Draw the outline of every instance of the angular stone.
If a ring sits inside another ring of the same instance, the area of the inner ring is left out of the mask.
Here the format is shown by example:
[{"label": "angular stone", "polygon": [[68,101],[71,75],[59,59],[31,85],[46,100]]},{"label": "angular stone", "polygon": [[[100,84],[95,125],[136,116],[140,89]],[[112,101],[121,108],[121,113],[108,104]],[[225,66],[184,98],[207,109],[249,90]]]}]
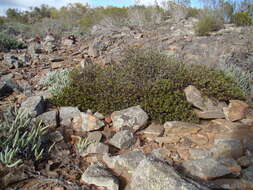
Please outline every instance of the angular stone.
[{"label": "angular stone", "polygon": [[164,148],[157,148],[159,149],[154,149],[152,152],[153,155],[157,158],[161,160],[167,160],[170,154],[170,151]]},{"label": "angular stone", "polygon": [[200,178],[204,180],[207,180],[216,178],[224,176],[231,173],[238,174],[241,170],[240,166],[237,164],[235,160],[227,158],[206,158],[204,159],[189,161],[184,162],[182,165],[186,173],[191,176]]},{"label": "angular stone", "polygon": [[210,151],[203,149],[191,149],[189,150],[190,156],[190,158],[194,160],[204,159],[212,156],[212,153]]},{"label": "angular stone", "polygon": [[155,141],[160,144],[165,144],[176,143],[180,140],[180,136],[174,135],[167,135],[163,137],[157,137],[156,136]]},{"label": "angular stone", "polygon": [[253,189],[253,166],[251,166],[247,168],[242,171],[242,179],[244,182],[246,184],[251,187],[248,189]]},{"label": "angular stone", "polygon": [[253,166],[253,156],[244,156],[240,158],[237,160],[237,161],[239,165],[244,167]]},{"label": "angular stone", "polygon": [[33,97],[29,97],[23,102],[22,103],[20,108],[21,112],[23,110],[27,110],[29,114],[33,117],[35,117],[41,114],[45,111],[46,105],[46,104],[42,96],[31,96]]},{"label": "angular stone", "polygon": [[14,90],[5,83],[6,82],[1,81],[0,84],[0,97],[9,96],[13,91]]},{"label": "angular stone", "polygon": [[61,133],[60,131],[55,131],[51,133],[50,134],[49,136],[51,141],[56,143],[62,141],[64,138]]},{"label": "angular stone", "polygon": [[44,123],[46,126],[51,127],[56,127],[57,125],[57,117],[58,113],[57,110],[51,110],[53,111],[46,112],[38,116],[36,119]]},{"label": "angular stone", "polygon": [[125,126],[132,128],[135,130],[137,130],[143,127],[147,124],[148,120],[148,116],[146,112],[139,106],[134,106],[120,111],[116,111],[111,114],[113,125],[114,128],[119,129]]},{"label": "angular stone", "polygon": [[176,121],[169,121],[164,124],[165,131],[165,135],[170,134],[182,135],[184,136],[192,134],[196,134],[201,128],[194,124],[184,122]]},{"label": "angular stone", "polygon": [[141,160],[142,160],[147,157],[146,156],[142,151],[138,150],[134,150],[130,152],[129,152],[116,156],[109,157],[108,155],[104,155],[103,159],[106,164],[111,168],[113,169],[117,168],[121,168],[126,169],[128,173],[132,173],[136,168],[139,164]]},{"label": "angular stone", "polygon": [[201,189],[206,190],[209,188],[202,187],[200,188],[195,185],[197,184],[192,184],[180,177],[177,173],[172,167],[165,163],[157,160],[147,158],[147,159],[142,160],[138,166],[134,171],[132,178],[131,185],[130,183],[131,190],[177,190],[181,189],[188,190],[197,190]]},{"label": "angular stone", "polygon": [[84,152],[81,156],[86,156],[90,154],[107,154],[109,151],[109,146],[103,143],[92,143],[91,141],[91,143]]},{"label": "angular stone", "polygon": [[215,139],[214,143],[214,147],[211,150],[213,157],[220,158],[231,158],[231,157],[236,159],[237,158],[241,157],[243,154],[243,146],[240,140],[238,139]]},{"label": "angular stone", "polygon": [[99,143],[102,138],[102,132],[98,131],[93,131],[95,132],[89,132],[88,135],[87,140],[90,142],[94,142]]},{"label": "angular stone", "polygon": [[246,103],[239,100],[230,100],[230,103],[228,107],[225,107],[224,106],[223,111],[227,120],[231,121],[235,121],[245,118],[247,111],[248,107],[250,107]]},{"label": "angular stone", "polygon": [[136,139],[133,134],[133,133],[128,130],[122,130],[124,131],[117,132],[112,138],[112,139],[108,142],[112,145],[120,149],[128,148],[134,144],[136,140]]},{"label": "angular stone", "polygon": [[101,120],[105,119],[105,116],[102,114],[98,112],[97,112],[93,114],[95,115],[94,116],[99,119]]},{"label": "angular stone", "polygon": [[84,173],[82,175],[81,180],[82,180],[88,184],[93,184],[100,187],[105,187],[109,190],[119,190],[119,182],[117,178],[101,163],[94,163],[86,169]]},{"label": "angular stone", "polygon": [[101,128],[105,125],[103,121],[100,120],[91,114],[87,113],[85,113],[81,112],[79,115],[74,118],[74,124],[73,126],[74,130],[78,131],[82,131],[87,132],[97,130]]},{"label": "angular stone", "polygon": [[244,180],[238,179],[233,179],[225,178],[221,178],[223,179],[218,179],[213,181],[213,183],[217,184],[221,188],[225,190],[225,189],[228,190],[244,190],[249,189],[251,188],[242,181]]},{"label": "angular stone", "polygon": [[163,125],[159,125],[159,124],[152,123],[152,124],[148,126],[144,131],[143,129],[143,133],[144,135],[150,137],[148,136],[153,137],[157,137],[161,136],[164,132],[164,128]]},{"label": "angular stone", "polygon": [[76,107],[61,107],[59,110],[59,114],[61,125],[67,126],[71,125],[72,121],[74,117],[79,115],[80,113],[79,109]]},{"label": "angular stone", "polygon": [[192,104],[197,108],[198,108],[203,111],[212,110],[218,110],[220,109],[217,102],[213,102],[212,100],[208,98],[203,96],[201,92],[194,86],[191,85],[184,89],[184,90],[186,97],[187,101]]},{"label": "angular stone", "polygon": [[218,110],[204,111],[194,110],[194,111],[196,114],[198,118],[205,119],[220,119],[225,118],[225,116],[223,112],[221,111],[223,110]]}]

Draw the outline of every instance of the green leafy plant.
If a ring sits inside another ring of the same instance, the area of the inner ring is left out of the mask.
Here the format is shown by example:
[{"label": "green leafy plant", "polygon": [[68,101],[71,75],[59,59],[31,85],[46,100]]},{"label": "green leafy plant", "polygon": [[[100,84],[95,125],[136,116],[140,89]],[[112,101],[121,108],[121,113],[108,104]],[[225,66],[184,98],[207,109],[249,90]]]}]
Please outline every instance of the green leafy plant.
[{"label": "green leafy plant", "polygon": [[82,155],[90,144],[94,143],[93,142],[88,140],[88,138],[82,138],[80,137],[76,145],[76,149],[79,154]]},{"label": "green leafy plant", "polygon": [[239,12],[235,13],[232,17],[232,22],[236,24],[238,26],[248,26],[253,24],[252,19],[249,15],[249,13],[247,12]]},{"label": "green leafy plant", "polygon": [[222,72],[213,68],[201,65],[189,65],[177,62],[167,56],[152,52],[139,52],[135,50],[125,57],[121,64],[107,66],[103,68],[97,65],[88,65],[82,70],[76,70],[70,73],[71,83],[65,87],[62,91],[54,96],[52,100],[56,105],[67,106],[78,106],[80,110],[85,110],[90,109],[98,111],[105,114],[109,114],[114,111],[137,105],[141,105],[151,118],[162,123],[166,121],[177,120],[195,122],[199,121],[193,112],[190,105],[186,100],[183,90],[189,85],[194,85],[206,95],[224,101],[236,98],[243,99],[244,95],[232,78],[227,76]]},{"label": "green leafy plant", "polygon": [[0,49],[4,50],[5,49],[9,50],[14,49],[23,49],[27,47],[24,43],[18,41],[11,37],[6,34],[2,33],[0,33]]},{"label": "green leafy plant", "polygon": [[188,8],[187,9],[187,13],[186,18],[192,17],[197,18],[199,17],[200,11],[199,9],[190,7]]},{"label": "green leafy plant", "polygon": [[224,27],[224,25],[221,19],[217,18],[214,16],[209,15],[205,15],[200,18],[200,19],[194,26],[195,31],[197,35],[201,36],[205,36],[210,34],[210,32],[217,31]]},{"label": "green leafy plant", "polygon": [[43,136],[45,136],[47,132],[47,127],[43,127],[41,123],[34,124],[31,119],[27,111],[20,111],[14,110],[14,120],[6,117],[0,124],[0,145],[1,143],[0,152],[0,161],[8,167],[13,167],[21,163],[27,159],[33,159],[37,161],[41,159],[48,151],[46,151],[46,147],[42,142]]}]

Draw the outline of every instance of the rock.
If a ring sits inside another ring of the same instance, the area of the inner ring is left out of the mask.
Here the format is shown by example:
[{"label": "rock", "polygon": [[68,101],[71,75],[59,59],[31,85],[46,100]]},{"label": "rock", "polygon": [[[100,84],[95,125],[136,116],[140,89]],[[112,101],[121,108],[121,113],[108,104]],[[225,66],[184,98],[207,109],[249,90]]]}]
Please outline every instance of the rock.
[{"label": "rock", "polygon": [[112,138],[112,139],[108,142],[112,145],[120,149],[123,149],[128,148],[134,144],[136,140],[133,134],[133,133],[128,130],[122,130],[124,131],[117,132]]},{"label": "rock", "polygon": [[142,110],[143,109],[139,106],[134,106],[120,111],[116,111],[111,114],[113,125],[114,128],[119,129],[125,126],[132,128],[136,131],[137,130],[143,127],[147,124],[148,120],[148,116],[146,112]]},{"label": "rock", "polygon": [[187,161],[182,164],[182,166],[187,174],[191,176],[200,178],[204,180],[207,180],[216,178],[224,176],[232,173],[237,175],[240,171],[241,169],[239,165],[237,164],[235,160],[228,158],[207,158],[203,159],[190,161]]},{"label": "rock", "polygon": [[169,154],[170,156],[170,151],[164,148],[156,148],[158,149],[154,149],[152,152],[153,155],[157,158],[161,160],[168,160]]},{"label": "rock", "polygon": [[241,157],[243,154],[243,146],[240,140],[238,139],[215,139],[214,144],[214,148],[211,149],[212,155],[213,157],[220,158],[231,158],[231,157],[236,159],[237,158]]},{"label": "rock", "polygon": [[51,64],[51,68],[54,69],[61,68],[62,66],[62,62],[54,62]]},{"label": "rock", "polygon": [[95,114],[94,112],[94,115],[97,119],[101,120],[105,119],[105,116],[102,114],[98,112],[96,112]]},{"label": "rock", "polygon": [[80,113],[79,109],[76,107],[61,107],[59,110],[59,114],[61,125],[67,126],[71,125],[73,118],[79,115]]},{"label": "rock", "polygon": [[13,91],[13,89],[4,82],[2,80],[0,83],[0,97],[9,96]]},{"label": "rock", "polygon": [[231,121],[235,121],[245,118],[248,107],[249,107],[248,104],[245,103],[239,100],[230,100],[230,103],[228,107],[223,108],[224,113],[227,120]]},{"label": "rock", "polygon": [[86,150],[80,155],[82,156],[86,156],[90,154],[107,154],[109,151],[109,146],[103,143],[97,143],[91,142],[90,146],[89,144]]},{"label": "rock", "polygon": [[42,121],[46,126],[51,127],[56,127],[57,125],[57,120],[58,112],[55,110],[51,110],[53,111],[46,112],[42,114],[37,117],[37,120]]},{"label": "rock", "polygon": [[93,57],[97,57],[101,55],[101,52],[106,50],[107,49],[107,45],[99,40],[100,39],[96,39],[89,45],[88,54],[89,56]]},{"label": "rock", "polygon": [[142,160],[138,166],[134,171],[132,178],[131,185],[130,183],[131,190],[169,190],[177,190],[181,189],[188,190],[198,190],[200,189],[207,190],[208,188],[197,186],[196,184],[192,184],[180,177],[177,173],[172,167],[161,161],[146,158]]},{"label": "rock", "polygon": [[93,131],[95,132],[89,132],[88,135],[87,140],[91,142],[99,143],[102,138],[102,132],[98,131]]},{"label": "rock", "polygon": [[59,57],[54,57],[49,60],[52,62],[60,62],[64,61],[64,59]]},{"label": "rock", "polygon": [[51,133],[50,134],[49,136],[51,141],[55,143],[62,141],[64,138],[61,133],[60,131],[55,131]]},{"label": "rock", "polygon": [[244,167],[253,166],[253,156],[244,156],[240,158],[237,160],[237,161],[239,165]]},{"label": "rock", "polygon": [[108,155],[104,155],[103,158],[104,161],[110,168],[115,169],[122,169],[127,170],[127,172],[131,174],[136,168],[143,159],[147,157],[146,156],[141,150],[134,150],[129,152],[121,154],[121,155],[109,157]]},{"label": "rock", "polygon": [[105,187],[109,190],[119,190],[119,182],[117,178],[110,172],[108,170],[102,163],[94,163],[85,170],[81,177],[81,180],[88,184],[93,184],[97,186]]},{"label": "rock", "polygon": [[213,183],[217,184],[220,188],[226,190],[226,189],[229,190],[245,190],[251,188],[242,181],[244,180],[238,179],[233,179],[225,178],[221,178],[223,179],[218,179],[213,181]]},{"label": "rock", "polygon": [[10,54],[5,54],[4,57],[4,61],[5,65],[7,65],[9,69],[19,68],[24,66],[24,62],[21,61],[21,59],[20,61],[18,57]]},{"label": "rock", "polygon": [[25,110],[27,110],[29,114],[33,117],[35,117],[43,113],[44,113],[46,106],[46,104],[42,96],[31,96],[33,97],[29,97],[23,102],[22,103],[20,109],[20,111]]},{"label": "rock", "polygon": [[152,123],[152,124],[148,126],[145,130],[142,131],[146,138],[147,137],[151,137],[153,139],[154,137],[158,137],[163,135],[164,131],[164,129],[163,125],[159,125],[159,124]]},{"label": "rock", "polygon": [[203,111],[195,110],[195,112],[198,118],[205,119],[221,119],[225,118],[225,114],[221,111],[223,110],[219,110]]},{"label": "rock", "polygon": [[196,107],[203,111],[218,110],[218,111],[222,108],[219,108],[218,103],[213,101],[212,100],[208,98],[203,96],[199,90],[194,86],[191,85],[184,89],[184,90],[186,97],[187,101],[192,104]]},{"label": "rock", "polygon": [[253,189],[253,166],[251,166],[243,170],[242,171],[242,178],[245,184],[246,183],[249,187],[250,185],[250,189]]},{"label": "rock", "polygon": [[98,119],[94,116],[92,114],[86,113],[81,112],[79,115],[74,118],[74,124],[73,126],[74,130],[79,131],[83,131],[87,132],[97,130],[105,126],[104,122]]},{"label": "rock", "polygon": [[154,139],[157,143],[161,144],[165,144],[176,143],[180,140],[180,136],[179,136],[172,134],[168,134],[170,135],[166,135],[165,137],[157,137]]},{"label": "rock", "polygon": [[184,136],[192,134],[196,134],[197,132],[201,130],[201,128],[194,124],[184,122],[176,121],[169,121],[164,124],[165,133],[164,133],[165,135],[170,134],[174,134],[180,136]]},{"label": "rock", "polygon": [[190,158],[194,160],[204,159],[212,156],[212,153],[210,151],[203,149],[191,149],[189,150],[190,156]]},{"label": "rock", "polygon": [[244,144],[245,149],[252,153],[253,155],[253,139],[249,139],[251,140],[247,140]]}]

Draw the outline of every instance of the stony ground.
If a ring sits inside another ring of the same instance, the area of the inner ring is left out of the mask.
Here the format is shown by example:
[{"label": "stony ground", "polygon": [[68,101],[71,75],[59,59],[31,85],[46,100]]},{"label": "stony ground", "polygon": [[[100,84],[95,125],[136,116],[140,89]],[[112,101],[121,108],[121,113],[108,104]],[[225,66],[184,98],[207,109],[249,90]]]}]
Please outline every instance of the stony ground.
[{"label": "stony ground", "polygon": [[[66,68],[78,66],[82,67],[86,64],[99,64],[104,65],[116,63],[121,59],[123,53],[130,48],[146,48],[151,47],[165,54],[173,56],[187,63],[216,64],[228,61],[234,60],[235,64],[245,63],[249,65],[253,60],[253,56],[250,52],[250,33],[244,28],[237,28],[231,25],[226,25],[226,28],[207,37],[196,37],[193,30],[194,19],[181,20],[176,24],[168,22],[155,29],[145,30],[126,28],[116,31],[93,31],[93,38],[82,40],[64,39],[60,42],[49,35],[39,43],[35,40],[28,42],[29,46],[28,50],[14,51],[0,54],[0,84],[1,110],[14,103],[20,104],[21,108],[28,108],[32,115],[50,126],[50,138],[56,143],[50,159],[37,164],[27,162],[19,167],[9,169],[0,164],[0,179],[3,189],[10,189],[35,190],[39,189],[54,190],[71,189],[147,190],[185,189],[189,190],[202,189],[253,189],[253,110],[247,103],[232,99],[229,104],[204,97],[199,90],[192,85],[185,89],[187,100],[195,107],[198,117],[202,119],[201,124],[194,124],[177,121],[169,121],[163,124],[158,124],[149,120],[148,116],[140,106],[131,107],[124,110],[118,110],[107,116],[89,111],[84,113],[73,107],[65,107],[57,108],[46,101],[51,95],[44,86],[39,83],[40,79],[48,73]],[[74,145],[78,142],[80,136],[87,137],[91,143],[84,151],[78,154]]]}]

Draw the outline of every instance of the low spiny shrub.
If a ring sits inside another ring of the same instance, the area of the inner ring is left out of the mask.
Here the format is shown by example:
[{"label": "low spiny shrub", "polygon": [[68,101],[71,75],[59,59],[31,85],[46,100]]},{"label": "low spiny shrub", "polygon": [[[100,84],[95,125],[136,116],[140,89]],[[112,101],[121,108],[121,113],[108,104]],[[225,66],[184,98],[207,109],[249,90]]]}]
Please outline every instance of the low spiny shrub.
[{"label": "low spiny shrub", "polygon": [[3,33],[0,33],[0,50],[5,50],[18,49],[22,49],[26,48],[26,45],[24,43],[20,42],[9,36]]},{"label": "low spiny shrub", "polygon": [[200,65],[188,65],[177,62],[166,56],[153,52],[139,52],[135,50],[135,53],[131,53],[126,56],[125,60],[118,64],[108,66],[103,68],[97,65],[88,65],[83,69],[76,69],[70,73],[71,83],[63,89],[61,93],[56,94],[52,100],[56,105],[65,106],[77,106],[83,111],[90,109],[106,114],[132,106],[139,105],[147,112],[152,119],[164,123],[165,121],[176,120],[195,122],[199,122],[192,109],[191,105],[186,100],[183,90],[189,85],[194,85],[206,95],[223,101],[227,101],[231,99],[244,99],[243,93],[235,83],[231,77],[228,77],[222,72],[206,66]]}]

